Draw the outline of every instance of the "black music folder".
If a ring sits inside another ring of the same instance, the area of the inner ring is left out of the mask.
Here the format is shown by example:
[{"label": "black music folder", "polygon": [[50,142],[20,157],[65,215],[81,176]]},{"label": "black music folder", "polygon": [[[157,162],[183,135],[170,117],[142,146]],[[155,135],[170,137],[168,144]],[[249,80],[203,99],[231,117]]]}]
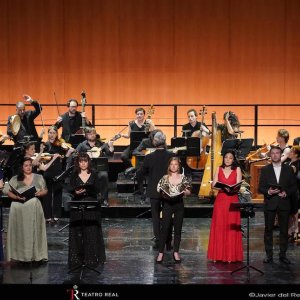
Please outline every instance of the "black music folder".
[{"label": "black music folder", "polygon": [[81,184],[77,186],[76,186],[75,190],[78,191],[82,189],[85,189],[86,192],[84,193],[88,194],[92,194],[93,193],[95,189],[94,185],[88,184],[86,183],[84,184],[85,183]]},{"label": "black music folder", "polygon": [[[25,202],[37,196],[35,196],[35,195],[37,191],[35,187],[36,186],[32,186],[28,188],[26,187],[18,189],[18,190],[13,187],[9,184],[11,192],[20,197],[25,198],[24,202]],[[23,201],[19,200],[15,200],[17,201],[21,201],[23,204]]]},{"label": "black music folder", "polygon": [[217,181],[214,187],[217,188],[223,189],[224,190],[228,189],[229,192],[235,192],[239,191],[240,188],[243,182],[244,181],[241,181],[233,185],[228,185],[224,183]]},{"label": "black music folder", "polygon": [[172,195],[166,190],[161,187],[160,186],[160,191],[162,194],[163,198],[165,198],[166,200],[166,198],[171,200],[172,199],[179,197],[184,196],[184,192],[185,191],[179,192],[176,194],[172,194]]}]

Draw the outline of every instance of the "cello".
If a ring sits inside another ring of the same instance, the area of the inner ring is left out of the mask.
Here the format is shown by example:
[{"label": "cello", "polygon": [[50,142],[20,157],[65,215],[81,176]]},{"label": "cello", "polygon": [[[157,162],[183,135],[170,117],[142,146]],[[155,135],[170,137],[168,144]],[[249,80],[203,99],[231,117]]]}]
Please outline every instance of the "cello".
[{"label": "cello", "polygon": [[215,196],[215,191],[212,187],[212,182],[216,171],[218,166],[221,165],[222,162],[221,147],[222,149],[221,130],[217,129],[216,117],[216,113],[214,111],[212,114],[212,139],[211,146],[209,154],[209,158],[206,163],[199,191],[199,198],[209,197],[213,199],[216,195]]},{"label": "cello", "polygon": [[204,169],[207,159],[208,155],[207,155],[205,150],[207,145],[209,142],[209,138],[208,136],[204,136],[201,127],[204,122],[204,117],[206,113],[207,115],[207,110],[205,106],[204,105],[202,109],[200,112],[201,117],[200,130],[193,132],[192,137],[199,137],[200,139],[200,151],[199,156],[189,156],[186,158],[186,162],[189,168],[193,169],[194,170],[199,170]]}]

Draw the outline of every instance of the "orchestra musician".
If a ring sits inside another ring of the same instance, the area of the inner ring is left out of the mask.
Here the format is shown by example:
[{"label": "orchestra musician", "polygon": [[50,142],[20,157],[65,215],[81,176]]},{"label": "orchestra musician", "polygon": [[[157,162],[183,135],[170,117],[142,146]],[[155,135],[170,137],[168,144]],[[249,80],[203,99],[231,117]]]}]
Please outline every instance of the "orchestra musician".
[{"label": "orchestra musician", "polygon": [[[91,127],[85,127],[85,134],[86,140],[79,144],[76,149],[76,153],[80,153],[84,152],[90,154],[91,157],[95,157],[93,155],[92,149],[102,149],[100,152],[100,156],[108,157],[112,157],[114,153],[113,141],[111,140],[104,144],[100,139],[97,139],[96,129]],[[97,174],[99,181],[100,179],[101,193],[101,201],[103,206],[108,206],[108,181],[109,183],[108,175],[108,171],[98,171]]]},{"label": "orchestra musician", "polygon": [[[277,145],[279,146],[282,151],[281,160],[282,163],[286,161],[288,159],[290,151],[291,151],[289,145],[288,147],[289,136],[289,132],[285,129],[279,129],[277,133],[276,140]],[[270,153],[271,145],[268,145],[267,147],[269,151],[266,153],[261,153],[261,157],[263,158],[267,158],[270,157]]]},{"label": "orchestra musician", "polygon": [[[147,131],[151,131],[155,130],[155,126],[153,122],[150,118],[145,119],[145,112],[144,108],[137,108],[135,111],[135,116],[136,114],[135,120],[130,121],[128,125],[128,130],[127,134],[121,134],[121,137],[128,138],[130,138],[130,133],[133,131],[142,131],[146,132]],[[132,167],[131,159],[132,155],[132,151],[130,150],[130,146],[128,146],[123,152],[121,155],[121,158],[124,164],[125,168],[126,169]]]},{"label": "orchestra musician", "polygon": [[70,142],[71,135],[74,134],[80,130],[83,126],[83,121],[88,126],[92,125],[88,118],[87,119],[86,114],[85,112],[81,112],[81,113],[77,111],[78,107],[78,101],[75,99],[70,99],[67,103],[68,111],[62,115],[57,117],[57,121],[54,126],[58,129],[62,126],[62,133],[61,137],[68,143]]},{"label": "orchestra musician", "polygon": [[218,129],[221,130],[221,138],[222,142],[226,140],[227,139],[233,139],[237,138],[240,133],[241,133],[240,128],[240,123],[238,117],[234,112],[230,111],[226,112],[225,112],[223,116],[224,124],[218,124]]},{"label": "orchestra musician", "polygon": [[58,221],[60,217],[61,213],[62,195],[62,182],[60,181],[53,180],[56,176],[60,175],[65,169],[66,163],[66,159],[71,156],[75,149],[71,147],[67,148],[60,138],[58,140],[58,129],[54,126],[50,126],[48,130],[48,140],[45,144],[45,150],[49,155],[41,158],[41,162],[39,165],[39,169],[43,172],[43,176],[46,182],[48,189],[48,193],[44,198],[42,203],[45,217],[47,223],[54,223]]},{"label": "orchestra musician", "polygon": [[293,141],[293,146],[300,146],[300,137],[296,137]]},{"label": "orchestra musician", "polygon": [[40,145],[40,149],[39,153],[36,153],[36,142],[32,141],[27,143],[13,151],[9,158],[7,162],[6,168],[8,169],[10,175],[9,177],[16,175],[18,173],[24,158],[31,158],[32,160],[32,166],[35,173],[36,173],[41,160],[41,156],[45,148],[44,144],[42,142]]},{"label": "orchestra musician", "polygon": [[[26,111],[24,102],[20,101],[16,103],[16,115],[12,116],[9,116],[7,126],[7,135],[11,137],[15,143],[15,147],[22,146],[24,140],[26,140],[26,136],[30,138],[26,141],[38,141],[39,139],[37,132],[35,127],[34,120],[41,112],[41,107],[39,103],[31,98],[29,95],[23,95],[23,99],[34,107],[34,110],[30,110]],[[18,129],[16,132],[14,127]]]},{"label": "orchestra musician", "polygon": [[205,123],[200,122],[199,123],[197,119],[198,115],[195,109],[189,109],[187,112],[188,119],[189,123],[183,125],[182,128],[182,136],[185,137],[200,137],[200,131],[201,131],[203,136],[208,136],[210,135],[210,131],[206,125]]}]

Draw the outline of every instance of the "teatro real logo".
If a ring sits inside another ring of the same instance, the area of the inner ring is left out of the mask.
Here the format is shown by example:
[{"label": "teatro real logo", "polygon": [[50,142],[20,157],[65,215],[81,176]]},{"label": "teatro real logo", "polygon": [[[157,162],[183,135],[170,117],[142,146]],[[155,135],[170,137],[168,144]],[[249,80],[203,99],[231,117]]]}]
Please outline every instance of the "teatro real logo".
[{"label": "teatro real logo", "polygon": [[69,299],[72,300],[80,300],[78,287],[75,284],[72,289],[68,289],[67,292],[68,292],[70,296]]}]

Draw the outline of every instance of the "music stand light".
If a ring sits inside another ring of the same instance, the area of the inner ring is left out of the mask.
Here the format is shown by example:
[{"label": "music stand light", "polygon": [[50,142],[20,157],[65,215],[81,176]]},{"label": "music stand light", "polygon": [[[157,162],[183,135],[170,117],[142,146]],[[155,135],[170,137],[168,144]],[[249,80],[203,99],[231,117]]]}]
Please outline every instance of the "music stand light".
[{"label": "music stand light", "polygon": [[237,209],[244,213],[244,214],[247,218],[247,256],[246,265],[243,266],[231,272],[231,275],[244,269],[248,270],[247,271],[247,280],[249,283],[250,279],[250,269],[252,269],[258,272],[262,275],[265,273],[250,264],[250,260],[249,256],[250,252],[249,248],[250,230],[250,219],[252,215],[253,217],[253,212],[255,205],[254,203],[249,202],[245,202],[243,203],[231,203],[230,206],[230,210],[237,210]]},{"label": "music stand light", "polygon": [[144,131],[131,131],[130,134],[130,150],[132,150],[136,149],[144,138],[148,138],[149,133],[145,133]]},{"label": "music stand light", "polygon": [[222,157],[227,151],[231,151],[235,152],[235,155],[238,160],[242,160],[246,158],[250,151],[253,143],[254,138],[249,138],[247,139],[227,139],[223,142],[221,151]]},{"label": "music stand light", "polygon": [[97,209],[97,207],[101,204],[97,201],[78,201],[74,200],[76,201],[69,201],[71,209],[76,209],[80,211],[81,213],[81,255],[82,261],[81,265],[75,267],[69,270],[68,273],[74,272],[76,270],[81,269],[80,276],[80,281],[81,281],[83,274],[85,268],[86,268],[99,274],[101,274],[99,271],[85,264],[85,249],[84,224],[84,212],[88,209]]}]

